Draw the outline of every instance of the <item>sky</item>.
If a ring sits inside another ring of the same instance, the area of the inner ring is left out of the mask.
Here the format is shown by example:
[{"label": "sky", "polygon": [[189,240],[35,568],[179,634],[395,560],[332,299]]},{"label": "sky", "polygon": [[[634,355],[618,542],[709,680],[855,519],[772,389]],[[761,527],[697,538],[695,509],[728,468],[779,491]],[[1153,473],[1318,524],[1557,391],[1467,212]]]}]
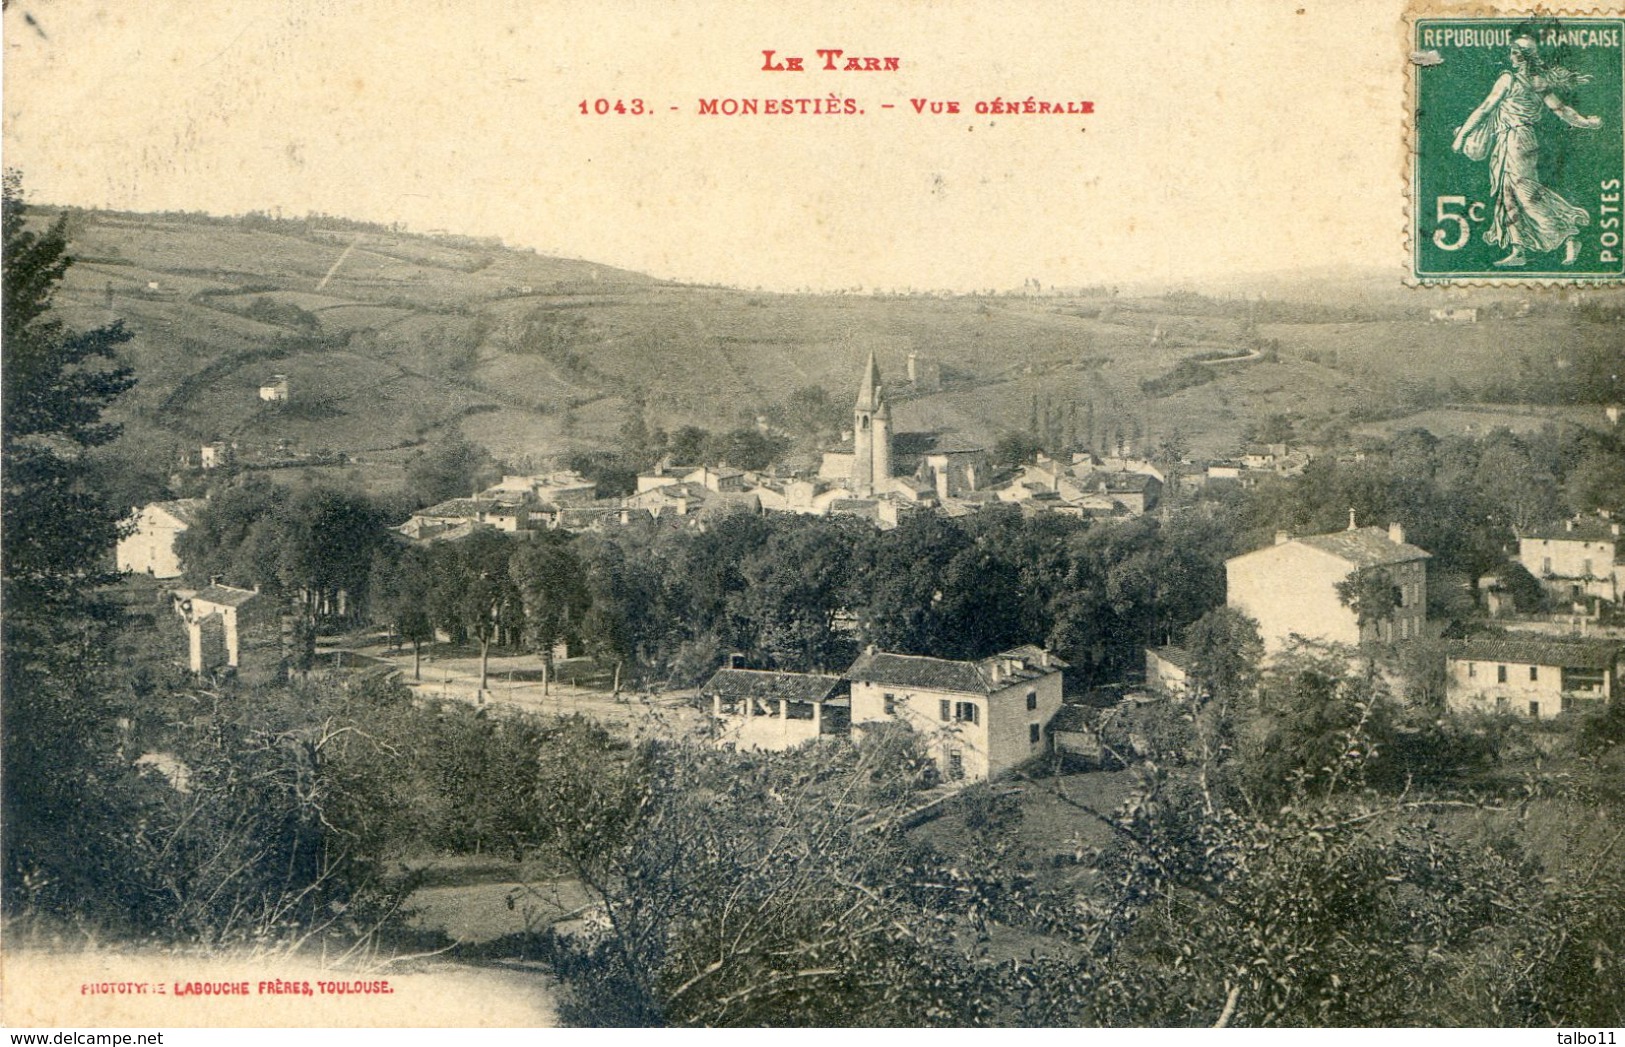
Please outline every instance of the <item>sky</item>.
[{"label": "sky", "polygon": [[[1246,273],[1343,266],[1404,268],[1404,45],[1399,0],[1187,0],[1165,3],[915,0],[887,3],[568,3],[479,0],[141,0],[11,0],[4,14],[4,164],[21,170],[31,200],[141,211],[322,213],[476,235],[682,281],[785,290],[851,288],[975,289],[1189,281]],[[706,115],[702,99],[831,99],[857,104],[863,115]],[[978,115],[977,101],[1093,102],[1089,115]],[[899,61],[896,71],[824,71],[819,48]],[[645,114],[580,114],[597,99],[644,102]],[[805,72],[763,70],[766,51],[805,58]],[[960,102],[959,114],[916,114],[911,99]]]}]

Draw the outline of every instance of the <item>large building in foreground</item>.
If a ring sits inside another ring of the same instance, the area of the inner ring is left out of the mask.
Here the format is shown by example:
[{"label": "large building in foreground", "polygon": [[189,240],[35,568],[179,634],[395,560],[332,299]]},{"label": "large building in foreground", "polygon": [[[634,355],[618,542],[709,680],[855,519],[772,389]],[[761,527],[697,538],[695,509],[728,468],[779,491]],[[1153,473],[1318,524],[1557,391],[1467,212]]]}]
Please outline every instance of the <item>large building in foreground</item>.
[{"label": "large building in foreground", "polygon": [[1063,661],[1037,646],[1027,645],[972,662],[868,650],[841,676],[723,668],[698,693],[710,705],[718,744],[745,749],[784,750],[821,738],[846,737],[865,726],[900,721],[920,735],[947,781],[973,781],[995,777],[1049,750],[1048,726],[1062,707]]},{"label": "large building in foreground", "polygon": [[1064,662],[1037,646],[1027,645],[972,662],[871,651],[860,656],[845,674],[851,688],[851,718],[853,726],[892,721],[905,722],[924,738],[946,780],[975,780],[993,778],[1047,751],[1046,729],[1062,705]]},{"label": "large building in foreground", "polygon": [[[1286,647],[1293,636],[1353,646],[1365,642],[1404,641],[1421,637],[1426,623],[1426,551],[1407,543],[1401,526],[1356,528],[1352,514],[1348,530],[1295,538],[1281,532],[1273,545],[1227,560],[1227,604],[1256,621],[1267,653],[1274,654]],[[1339,583],[1357,580],[1364,572],[1381,572],[1390,586],[1392,605],[1381,614],[1371,614],[1363,628],[1356,611],[1338,592]]]}]

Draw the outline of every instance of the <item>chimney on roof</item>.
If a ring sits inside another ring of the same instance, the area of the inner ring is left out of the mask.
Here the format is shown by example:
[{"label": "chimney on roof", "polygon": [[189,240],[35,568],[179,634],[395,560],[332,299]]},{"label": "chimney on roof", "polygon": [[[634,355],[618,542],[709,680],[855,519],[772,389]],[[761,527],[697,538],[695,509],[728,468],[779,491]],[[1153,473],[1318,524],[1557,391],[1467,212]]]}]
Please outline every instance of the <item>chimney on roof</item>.
[{"label": "chimney on roof", "polygon": [[1621,533],[1621,525],[1617,522],[1615,522],[1610,525],[1611,534],[1615,537],[1619,537]]},{"label": "chimney on roof", "polygon": [[1356,511],[1352,506],[1349,510],[1349,517],[1348,530],[1352,531],[1357,528],[1356,521]]},{"label": "chimney on roof", "polygon": [[1002,682],[1004,665],[1002,659],[994,659],[990,666],[990,673],[992,680],[995,684]]},{"label": "chimney on roof", "polygon": [[1572,532],[1575,526],[1575,522],[1572,518],[1565,521],[1565,528],[1567,532]]},{"label": "chimney on roof", "polygon": [[1274,538],[1274,544],[1278,545],[1288,543],[1291,539],[1291,535],[1289,531],[1285,530],[1276,530]]},{"label": "chimney on roof", "polygon": [[1405,533],[1402,525],[1397,522],[1390,522],[1388,529],[1388,537],[1390,541],[1395,544],[1404,544],[1405,540]]}]

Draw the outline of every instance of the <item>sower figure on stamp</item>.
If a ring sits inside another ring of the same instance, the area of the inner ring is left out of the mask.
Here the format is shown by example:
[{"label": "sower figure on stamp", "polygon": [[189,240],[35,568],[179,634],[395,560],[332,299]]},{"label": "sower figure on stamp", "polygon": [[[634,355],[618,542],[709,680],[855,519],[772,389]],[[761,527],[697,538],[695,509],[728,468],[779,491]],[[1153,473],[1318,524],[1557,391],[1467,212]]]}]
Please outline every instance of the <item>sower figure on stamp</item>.
[{"label": "sower figure on stamp", "polygon": [[1493,264],[1503,267],[1524,266],[1527,251],[1546,252],[1564,247],[1563,265],[1573,265],[1579,255],[1578,229],[1589,224],[1589,215],[1540,181],[1538,172],[1539,144],[1535,128],[1548,109],[1570,127],[1591,130],[1601,126],[1601,117],[1584,117],[1561,100],[1556,92],[1590,81],[1590,77],[1577,75],[1560,66],[1542,64],[1534,39],[1523,35],[1512,42],[1510,54],[1512,69],[1500,75],[1490,92],[1456,132],[1452,149],[1478,161],[1489,156],[1493,221],[1483,237],[1487,243],[1508,248],[1508,254]]}]

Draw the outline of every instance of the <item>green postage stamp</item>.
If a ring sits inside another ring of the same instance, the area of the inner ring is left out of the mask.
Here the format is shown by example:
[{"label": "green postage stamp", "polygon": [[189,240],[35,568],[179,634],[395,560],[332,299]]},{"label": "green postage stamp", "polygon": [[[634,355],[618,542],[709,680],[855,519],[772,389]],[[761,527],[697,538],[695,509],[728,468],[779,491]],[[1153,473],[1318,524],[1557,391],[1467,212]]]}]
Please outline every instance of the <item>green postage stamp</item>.
[{"label": "green postage stamp", "polygon": [[1570,283],[1625,282],[1625,224],[1621,221],[1625,181],[1625,61],[1625,17],[1518,16],[1417,18],[1412,25],[1411,278],[1420,283],[1559,281]]}]

